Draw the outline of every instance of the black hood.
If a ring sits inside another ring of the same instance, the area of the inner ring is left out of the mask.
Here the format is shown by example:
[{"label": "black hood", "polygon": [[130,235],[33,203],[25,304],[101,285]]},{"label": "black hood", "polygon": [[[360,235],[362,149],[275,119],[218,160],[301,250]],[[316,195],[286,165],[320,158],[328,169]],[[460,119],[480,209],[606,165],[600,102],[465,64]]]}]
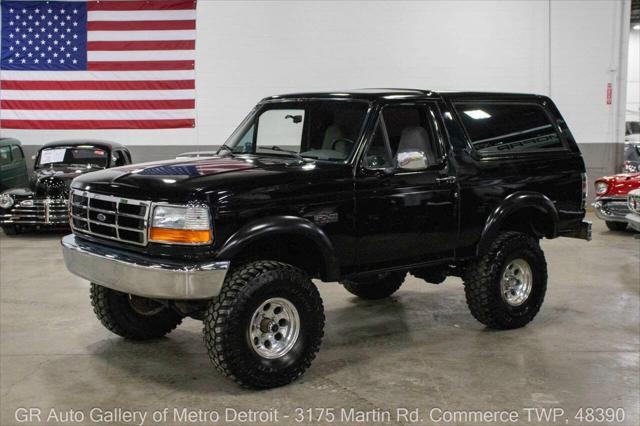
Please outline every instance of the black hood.
[{"label": "black hood", "polygon": [[71,181],[85,170],[75,168],[57,167],[55,168],[42,168],[34,170],[31,177],[31,187],[36,197],[67,198]]},{"label": "black hood", "polygon": [[328,163],[300,161],[294,157],[275,156],[265,156],[217,157],[183,160],[171,160],[112,168],[78,177],[73,183],[73,188],[109,194],[117,194],[124,197],[157,201],[182,202],[190,199],[197,193],[206,193],[213,190],[221,190],[234,192],[242,188],[250,190],[275,185],[280,187],[299,179],[306,181],[318,181],[322,175],[331,176],[336,173],[350,175],[350,167]]}]

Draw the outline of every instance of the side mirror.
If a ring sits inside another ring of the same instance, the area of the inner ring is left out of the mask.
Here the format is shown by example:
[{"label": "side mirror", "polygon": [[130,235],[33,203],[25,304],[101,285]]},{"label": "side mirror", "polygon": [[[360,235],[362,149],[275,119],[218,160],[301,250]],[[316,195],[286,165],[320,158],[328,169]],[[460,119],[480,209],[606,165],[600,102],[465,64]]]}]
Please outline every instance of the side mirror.
[{"label": "side mirror", "polygon": [[302,120],[302,116],[300,115],[286,115],[285,118],[285,120],[291,118],[294,124],[295,123],[300,123]]},{"label": "side mirror", "polygon": [[424,153],[419,151],[409,151],[405,152],[399,152],[396,156],[396,163],[400,169],[409,170],[417,170],[424,169],[428,167],[427,159]]}]

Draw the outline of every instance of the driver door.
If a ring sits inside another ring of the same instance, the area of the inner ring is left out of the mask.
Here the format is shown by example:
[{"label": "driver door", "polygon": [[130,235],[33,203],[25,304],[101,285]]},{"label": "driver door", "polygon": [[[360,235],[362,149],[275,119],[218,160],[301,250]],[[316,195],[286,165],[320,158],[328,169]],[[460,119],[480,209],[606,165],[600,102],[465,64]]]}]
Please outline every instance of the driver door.
[{"label": "driver door", "polygon": [[433,103],[387,105],[381,110],[375,130],[370,138],[359,168],[355,183],[358,242],[358,259],[361,270],[371,270],[425,262],[453,257],[457,233],[457,188],[454,177],[449,175],[437,105]]}]

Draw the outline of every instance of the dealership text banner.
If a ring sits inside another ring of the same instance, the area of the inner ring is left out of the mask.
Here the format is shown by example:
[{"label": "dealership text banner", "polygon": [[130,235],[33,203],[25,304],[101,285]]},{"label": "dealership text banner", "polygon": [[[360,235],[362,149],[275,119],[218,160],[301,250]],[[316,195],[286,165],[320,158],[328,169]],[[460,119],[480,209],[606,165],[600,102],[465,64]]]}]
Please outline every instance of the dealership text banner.
[{"label": "dealership text banner", "polygon": [[196,0],[164,0],[40,1],[0,0],[1,25],[0,52],[0,127],[8,129],[142,129],[191,128],[195,126],[195,68]]}]

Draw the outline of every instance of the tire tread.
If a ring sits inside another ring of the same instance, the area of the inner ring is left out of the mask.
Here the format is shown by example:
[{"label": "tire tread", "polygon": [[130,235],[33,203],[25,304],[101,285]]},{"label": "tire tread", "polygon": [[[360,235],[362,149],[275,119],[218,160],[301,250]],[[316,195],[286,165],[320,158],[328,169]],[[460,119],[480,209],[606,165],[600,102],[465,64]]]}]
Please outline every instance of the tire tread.
[{"label": "tire tread", "polygon": [[[542,304],[546,290],[547,274],[547,268],[545,258],[537,240],[527,234],[516,232],[505,232],[500,234],[492,244],[488,253],[467,267],[464,275],[465,292],[467,304],[475,319],[491,328],[498,329],[512,329],[522,327],[532,320],[538,312]],[[544,284],[540,290],[540,302],[534,304],[526,316],[514,318],[505,311],[503,302],[495,295],[493,287],[495,280],[500,280],[501,266],[513,247],[524,247],[534,253],[541,263],[541,270],[533,272],[542,275],[538,278]]]},{"label": "tire tread", "polygon": [[[219,296],[211,302],[205,317],[203,335],[210,359],[217,370],[223,375],[244,388],[255,389],[266,389],[287,384],[300,377],[311,364],[319,350],[322,338],[325,318],[322,300],[317,289],[304,271],[291,265],[276,261],[255,261],[239,267],[233,271],[223,285]],[[302,361],[295,369],[272,379],[250,376],[229,361],[237,359],[239,349],[227,347],[224,343],[229,339],[229,334],[235,332],[233,321],[233,313],[235,309],[240,309],[251,300],[247,292],[254,280],[265,273],[274,273],[283,278],[294,276],[302,283],[302,289],[309,297],[313,304],[313,309],[320,320],[316,326],[320,331],[312,340],[309,348],[303,356]]]},{"label": "tire tread", "polygon": [[182,322],[182,317],[170,310],[165,310],[151,317],[134,316],[138,321],[132,321],[132,309],[129,305],[125,294],[117,292],[108,288],[92,283],[90,291],[91,304],[95,314],[104,327],[110,331],[122,337],[134,340],[147,340],[161,337],[171,332]]}]

